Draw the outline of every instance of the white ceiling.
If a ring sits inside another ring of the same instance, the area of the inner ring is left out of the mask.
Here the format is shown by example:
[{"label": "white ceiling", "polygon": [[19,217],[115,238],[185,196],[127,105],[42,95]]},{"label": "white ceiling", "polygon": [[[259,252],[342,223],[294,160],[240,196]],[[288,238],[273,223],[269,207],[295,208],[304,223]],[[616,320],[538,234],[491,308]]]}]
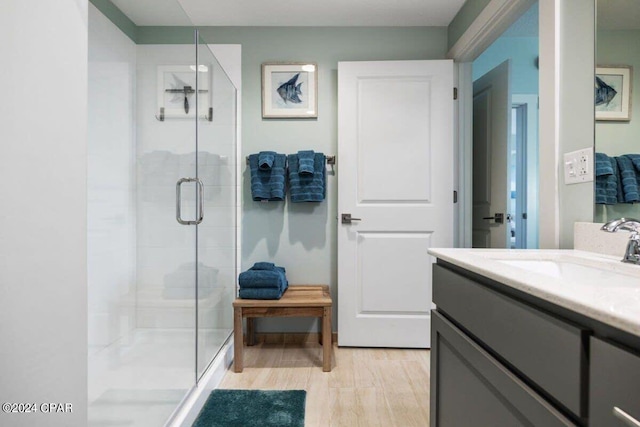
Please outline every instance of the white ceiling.
[{"label": "white ceiling", "polygon": [[188,25],[189,21],[184,12],[190,17],[194,25],[201,26],[448,26],[466,0],[111,0],[114,4],[139,26],[160,25]]}]

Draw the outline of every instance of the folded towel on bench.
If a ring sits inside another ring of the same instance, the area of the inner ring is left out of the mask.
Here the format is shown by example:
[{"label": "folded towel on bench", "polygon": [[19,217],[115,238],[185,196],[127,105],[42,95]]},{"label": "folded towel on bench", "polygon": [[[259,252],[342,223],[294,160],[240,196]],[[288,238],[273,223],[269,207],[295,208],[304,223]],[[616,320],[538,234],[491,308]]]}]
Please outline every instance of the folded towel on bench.
[{"label": "folded towel on bench", "polygon": [[245,299],[280,299],[284,293],[284,289],[270,288],[241,288],[239,292],[239,297]]},{"label": "folded towel on bench", "polygon": [[252,270],[274,270],[276,266],[275,265],[274,263],[266,262],[257,262],[249,269]]},{"label": "folded towel on bench", "polygon": [[288,281],[285,273],[285,269],[269,262],[257,262],[248,270],[240,274],[238,279],[240,288],[239,298],[252,299],[279,299],[288,287]]},{"label": "folded towel on bench", "polygon": [[283,272],[279,270],[249,270],[239,274],[239,282],[240,288],[282,288],[285,281],[286,280]]}]

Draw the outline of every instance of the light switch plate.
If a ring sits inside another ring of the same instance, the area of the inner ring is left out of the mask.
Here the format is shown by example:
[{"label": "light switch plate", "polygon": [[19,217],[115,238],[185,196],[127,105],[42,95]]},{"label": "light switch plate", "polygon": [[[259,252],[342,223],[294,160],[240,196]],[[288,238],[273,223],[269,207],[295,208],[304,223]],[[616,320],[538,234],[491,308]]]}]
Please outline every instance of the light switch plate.
[{"label": "light switch plate", "polygon": [[584,149],[564,154],[564,170],[565,184],[575,184],[593,181],[594,179],[593,171],[594,167],[594,163],[593,148],[586,148]]}]

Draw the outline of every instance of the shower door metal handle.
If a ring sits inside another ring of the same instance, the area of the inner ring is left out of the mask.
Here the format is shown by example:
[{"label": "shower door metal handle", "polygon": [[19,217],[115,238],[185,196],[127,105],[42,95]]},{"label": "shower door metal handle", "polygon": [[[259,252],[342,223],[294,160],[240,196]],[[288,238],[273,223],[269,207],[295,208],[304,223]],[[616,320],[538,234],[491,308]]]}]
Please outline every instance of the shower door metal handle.
[{"label": "shower door metal handle", "polygon": [[[197,178],[182,178],[177,181],[176,186],[176,218],[177,222],[183,225],[195,225],[200,224],[203,220],[204,215],[203,208],[204,187],[202,181]],[[183,220],[181,217],[181,185],[186,182],[196,182],[198,185],[198,217],[195,221]]]}]

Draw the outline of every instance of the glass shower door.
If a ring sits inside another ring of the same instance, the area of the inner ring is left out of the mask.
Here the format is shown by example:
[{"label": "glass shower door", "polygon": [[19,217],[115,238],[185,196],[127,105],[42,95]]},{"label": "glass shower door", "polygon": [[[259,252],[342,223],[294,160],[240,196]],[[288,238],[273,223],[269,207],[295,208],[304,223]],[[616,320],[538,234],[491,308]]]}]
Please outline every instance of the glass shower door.
[{"label": "glass shower door", "polygon": [[[91,49],[90,171],[89,206],[89,339],[91,344],[88,365],[88,425],[93,426],[163,426],[196,383],[196,284],[198,268],[196,256],[196,229],[202,215],[202,187],[197,180],[196,107],[199,94],[195,94],[197,65],[195,45],[139,45],[129,70],[112,58],[108,38],[96,46],[93,35]],[[131,101],[120,100],[129,86]],[[121,129],[123,123],[131,123],[130,127]]]},{"label": "glass shower door", "polygon": [[203,94],[198,100],[197,143],[197,176],[204,186],[204,218],[197,228],[197,311],[196,322],[197,334],[196,367],[197,379],[205,371],[231,333],[233,326],[232,302],[235,297],[236,257],[236,135],[236,89],[216,58],[202,39],[198,37],[198,91]]},{"label": "glass shower door", "polygon": [[138,157],[137,250],[137,331],[145,337],[144,350],[138,357],[139,371],[135,383],[148,396],[146,413],[158,408],[158,416],[154,421],[142,425],[163,425],[195,383],[194,369],[196,340],[195,329],[197,264],[196,259],[196,225],[201,219],[200,186],[197,180],[196,129],[196,63],[195,44],[189,45],[161,45],[139,46],[137,51],[138,85],[137,150]]}]

